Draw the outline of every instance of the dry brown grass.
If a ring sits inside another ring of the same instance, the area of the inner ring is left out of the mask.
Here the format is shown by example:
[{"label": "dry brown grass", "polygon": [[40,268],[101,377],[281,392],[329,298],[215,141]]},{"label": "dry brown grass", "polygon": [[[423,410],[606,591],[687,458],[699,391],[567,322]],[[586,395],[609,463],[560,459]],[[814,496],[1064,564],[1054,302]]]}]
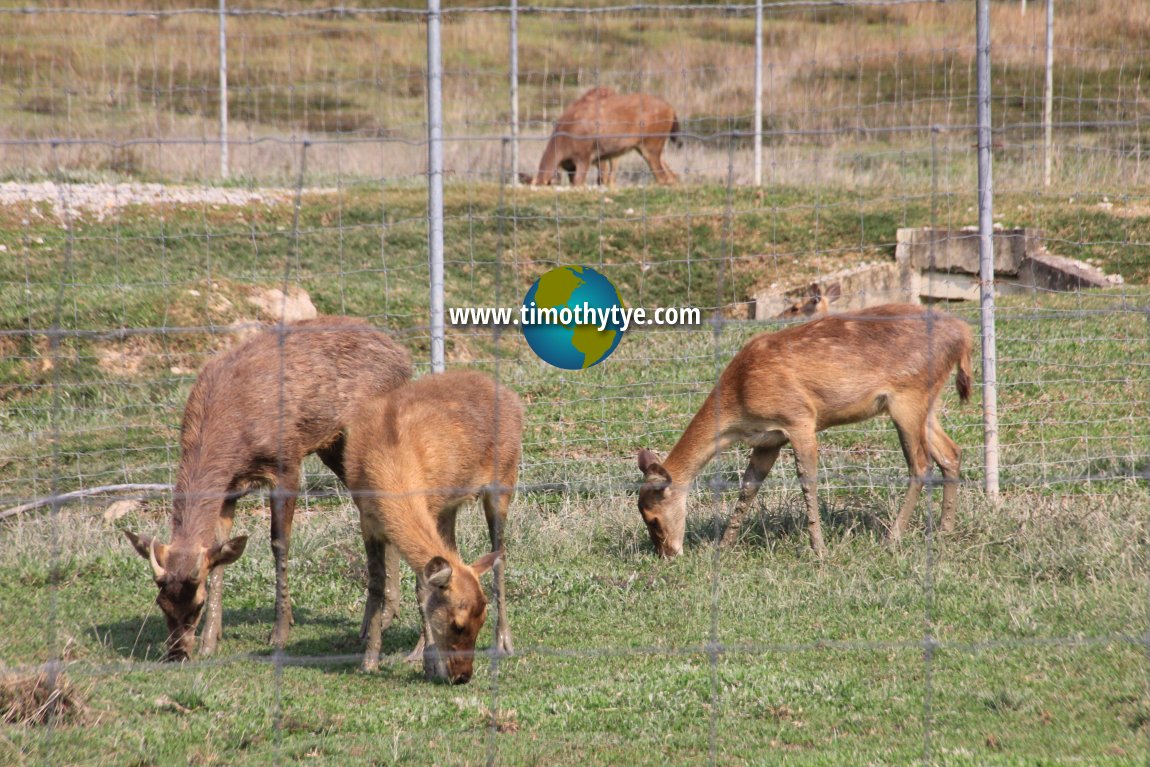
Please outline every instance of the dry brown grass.
[{"label": "dry brown grass", "polygon": [[[174,16],[120,16],[45,14],[0,14],[0,78],[0,139],[89,139],[98,143],[59,147],[6,145],[0,149],[0,164],[11,173],[83,168],[129,175],[212,178],[218,169],[217,122],[216,20],[210,13]],[[417,18],[362,14],[314,17],[241,16],[228,19],[232,165],[242,174],[281,179],[298,173],[301,139],[313,139],[307,166],[318,173],[418,177],[423,171],[425,27]],[[968,3],[925,3],[884,7],[777,10],[766,15],[764,109],[772,143],[842,148],[844,139],[884,142],[904,141],[881,131],[894,126],[970,123],[973,105],[974,14]],[[753,93],[753,20],[704,11],[694,14],[529,14],[520,19],[520,114],[525,138],[519,170],[531,170],[557,112],[592,83],[661,94],[673,102],[687,131],[704,137],[749,126]],[[448,14],[444,24],[444,91],[449,170],[458,175],[497,173],[509,109],[507,75],[508,43],[505,14]],[[1102,82],[1116,70],[1137,73],[1150,33],[1150,6],[1110,0],[1060,5],[1057,30],[1059,93],[1090,102],[1067,117],[1114,118],[1122,108],[1137,110],[1144,97],[1125,82]],[[1016,3],[996,3],[991,12],[995,63],[1004,70],[1007,110],[995,122],[1029,122],[1040,95],[1045,13],[1035,2],[1023,18]],[[726,149],[706,144],[700,152],[714,157],[693,163],[702,176],[722,175]],[[1111,88],[1105,100],[1082,87]],[[114,0],[111,8],[135,8],[128,0]]]},{"label": "dry brown grass", "polygon": [[5,723],[20,726],[39,726],[51,723],[56,726],[82,724],[87,718],[90,711],[85,701],[86,695],[61,672],[46,668],[30,674],[0,673],[0,717]]}]

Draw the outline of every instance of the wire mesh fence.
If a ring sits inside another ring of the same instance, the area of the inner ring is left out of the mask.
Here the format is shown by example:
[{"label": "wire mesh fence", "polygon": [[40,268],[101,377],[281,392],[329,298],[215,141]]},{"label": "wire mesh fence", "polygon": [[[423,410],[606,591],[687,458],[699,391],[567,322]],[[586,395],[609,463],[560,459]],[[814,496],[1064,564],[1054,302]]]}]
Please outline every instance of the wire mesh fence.
[{"label": "wire mesh fence", "polygon": [[[519,395],[526,411],[517,493],[506,532],[513,656],[489,653],[494,611],[479,641],[481,667],[467,689],[427,686],[401,661],[420,633],[411,574],[379,673],[359,675],[358,623],[366,582],[358,516],[344,485],[313,456],[305,461],[289,569],[299,622],[283,649],[267,650],[276,573],[266,548],[268,494],[240,499],[236,530],[254,537],[246,554],[225,569],[224,634],[216,655],[179,667],[161,664],[167,632],[142,563],[119,529],[169,537],[170,492],[112,508],[103,496],[65,502],[58,496],[99,486],[177,483],[180,415],[202,364],[270,322],[318,313],[365,317],[411,351],[418,377],[432,368],[428,254],[428,60],[425,7],[238,3],[121,4],[0,8],[0,244],[3,366],[0,506],[48,502],[0,521],[0,669],[68,674],[96,713],[70,720],[57,708],[45,726],[7,724],[0,752],[32,762],[152,761],[167,754],[202,762],[330,760],[463,763],[751,763],[772,761],[979,762],[1014,756],[1103,763],[1142,760],[1148,751],[1146,534],[1150,375],[1150,205],[1144,168],[1147,13],[1110,1],[1056,8],[1049,145],[1045,145],[1046,16],[1034,3],[992,2],[991,140],[995,180],[999,501],[985,497],[980,396],[960,405],[950,374],[938,406],[942,427],[963,448],[958,531],[940,535],[940,478],[932,476],[904,543],[883,545],[908,483],[900,438],[884,416],[821,432],[817,491],[830,551],[821,561],[808,550],[804,498],[788,450],[769,476],[735,547],[719,548],[751,450],[734,444],[701,469],[689,496],[684,557],[657,562],[636,508],[641,447],[667,455],[735,353],[754,335],[791,326],[777,316],[815,285],[842,288],[832,313],[893,301],[939,304],[977,328],[980,276],[966,249],[978,223],[974,4],[892,1],[765,3],[763,10],[763,186],[754,185],[755,4],[516,7],[516,105],[510,92],[510,7],[451,5],[442,9],[445,307],[515,307],[550,268],[576,263],[602,273],[628,307],[699,307],[702,325],[634,328],[602,364],[568,373],[539,360],[516,327],[447,326],[446,367],[482,369]],[[638,153],[620,157],[614,186],[530,186],[560,113],[593,87],[656,95],[674,106],[683,142],[663,154],[680,183],[662,187]],[[488,549],[486,522],[468,506],[457,521],[466,562]],[[227,104],[227,180],[221,177],[220,104]],[[219,75],[220,26],[226,30],[226,96]],[[769,385],[784,386],[791,369],[780,363]],[[809,351],[790,366],[822,363]]]}]

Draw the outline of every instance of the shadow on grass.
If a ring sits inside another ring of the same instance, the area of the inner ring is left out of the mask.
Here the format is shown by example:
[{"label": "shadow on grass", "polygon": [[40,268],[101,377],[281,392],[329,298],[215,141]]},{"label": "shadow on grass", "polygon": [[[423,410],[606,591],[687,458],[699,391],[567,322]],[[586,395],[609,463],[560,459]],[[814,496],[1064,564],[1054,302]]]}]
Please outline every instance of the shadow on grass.
[{"label": "shadow on grass", "polygon": [[[735,547],[772,549],[792,542],[808,543],[805,509],[801,496],[783,503],[759,501],[743,524]],[[888,532],[890,505],[870,496],[843,496],[820,500],[820,516],[826,540],[830,543],[861,535],[883,538]],[[716,513],[695,498],[695,512],[687,515],[683,549],[688,550],[712,547],[724,535],[735,500],[725,501]],[[636,533],[605,538],[596,542],[611,556],[631,559],[637,555],[654,556],[655,550],[637,513],[634,518]],[[920,526],[924,507],[921,502],[915,518]]]},{"label": "shadow on grass", "polygon": [[[799,499],[795,502],[769,508],[762,502],[757,503],[743,524],[735,546],[772,549],[784,541],[800,540],[809,542],[804,502]],[[887,534],[888,524],[879,513],[886,513],[883,504],[867,503],[865,498],[833,498],[830,503],[820,500],[820,520],[828,543],[862,534],[882,538]],[[685,548],[711,547],[721,538],[727,526],[734,503],[725,503],[721,514],[697,515],[688,518],[684,544]]]},{"label": "shadow on grass", "polygon": [[[359,635],[359,624],[342,617],[321,614],[302,608],[293,608],[295,624],[284,651],[293,665],[311,665],[307,659],[314,659],[317,667],[331,668],[341,672],[355,669],[360,661],[333,662],[329,659],[335,656],[357,656],[364,650]],[[167,630],[163,617],[153,608],[154,614],[99,624],[90,629],[94,640],[125,660],[156,662],[163,660]],[[268,642],[274,621],[274,608],[228,610],[225,606],[223,618],[223,632],[217,652],[219,657],[226,657],[241,652],[270,657],[275,649]],[[382,652],[385,656],[409,652],[419,640],[419,628],[397,623],[384,632],[382,639]],[[253,632],[260,636],[260,645],[253,648],[251,638]],[[260,626],[266,627],[266,631],[259,631]]]}]

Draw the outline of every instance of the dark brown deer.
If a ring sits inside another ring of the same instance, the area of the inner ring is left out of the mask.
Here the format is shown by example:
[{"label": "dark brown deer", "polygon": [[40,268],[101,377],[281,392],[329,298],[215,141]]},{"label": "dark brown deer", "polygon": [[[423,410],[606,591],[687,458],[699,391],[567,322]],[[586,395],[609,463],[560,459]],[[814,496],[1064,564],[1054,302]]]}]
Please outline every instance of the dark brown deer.
[{"label": "dark brown deer", "polygon": [[[485,621],[487,601],[477,577],[494,567],[494,597],[497,608],[496,650],[511,653],[512,641],[506,615],[502,532],[515,487],[520,456],[523,413],[517,396],[480,372],[454,371],[428,376],[362,404],[347,431],[345,458],[348,485],[359,510],[365,546],[381,548],[392,543],[417,575],[417,587],[425,629],[424,665],[427,676],[464,684],[472,677],[475,640]],[[493,550],[469,566],[461,560],[455,541],[456,512],[465,502],[481,497]],[[377,667],[383,626],[375,614],[365,619],[368,637],[363,669]],[[369,570],[369,584],[382,588],[382,572]]]},{"label": "dark brown deer", "polygon": [[819,557],[825,554],[816,493],[817,467],[817,433],[829,427],[867,420],[885,411],[894,420],[910,474],[909,490],[889,533],[893,541],[902,536],[921,492],[930,458],[940,467],[944,477],[942,527],[945,532],[953,529],[961,449],[941,430],[936,411],[937,400],[949,372],[957,367],[956,386],[961,401],[969,399],[971,334],[965,322],[946,314],[912,305],[889,304],[849,314],[834,315],[752,338],[735,356],[664,462],[646,448],[639,453],[638,465],[645,478],[639,494],[639,508],[657,552],[666,558],[682,552],[688,488],[695,475],[723,448],[735,442],[749,443],[754,450],[743,478],[739,499],[720,544],[732,544],[757,492],[786,442],[792,445],[804,497],[811,545]]},{"label": "dark brown deer", "polygon": [[827,314],[829,310],[829,304],[838,300],[841,296],[841,285],[838,281],[830,285],[825,294],[818,283],[810,283],[807,296],[804,300],[792,302],[792,304],[777,315],[775,319],[809,319]]},{"label": "dark brown deer", "polygon": [[574,186],[582,186],[592,164],[600,167],[600,182],[609,185],[614,181],[613,161],[633,149],[640,153],[660,184],[674,184],[678,177],[662,162],[662,154],[668,139],[678,145],[680,128],[673,108],[664,100],[645,94],[618,94],[608,88],[596,88],[588,91],[562,113],[546,146],[534,181],[534,185],[551,185],[560,169],[568,173]]},{"label": "dark brown deer", "polygon": [[[271,541],[276,567],[276,619],[271,642],[283,647],[292,619],[286,569],[302,459],[313,452],[342,480],[343,432],[355,404],[377,393],[390,391],[411,378],[410,354],[393,340],[361,320],[344,317],[325,317],[275,326],[209,361],[197,376],[185,408],[180,436],[181,454],[170,519],[171,543],[124,531],[138,553],[150,561],[159,593],[157,601],[168,623],[167,660],[186,660],[195,645],[195,630],[207,601],[209,610],[199,651],[207,656],[216,649],[222,625],[222,568],[242,555],[248,537],[230,538],[237,500],[258,485],[271,486]],[[369,593],[368,610],[379,600],[385,600],[390,616],[398,609],[398,573],[394,567],[389,592]],[[383,552],[369,552],[369,566],[383,558]]]}]

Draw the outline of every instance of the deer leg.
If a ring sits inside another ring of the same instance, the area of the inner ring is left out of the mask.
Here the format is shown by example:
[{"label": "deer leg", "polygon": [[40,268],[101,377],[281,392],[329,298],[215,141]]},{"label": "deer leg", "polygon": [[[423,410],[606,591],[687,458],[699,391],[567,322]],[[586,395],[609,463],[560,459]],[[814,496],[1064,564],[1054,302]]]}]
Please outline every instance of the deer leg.
[{"label": "deer leg", "polygon": [[568,159],[559,163],[556,173],[552,177],[556,184],[561,184],[565,176],[569,184],[574,184],[575,165],[573,161]]},{"label": "deer leg", "polygon": [[653,142],[649,144],[645,142],[640,142],[637,149],[649,166],[659,184],[664,185],[674,185],[677,181],[677,177],[663,162],[661,156],[664,142]]},{"label": "deer leg", "polygon": [[419,614],[420,616],[420,635],[416,646],[404,660],[408,663],[422,663],[424,650],[429,641],[428,636],[428,630],[424,616],[423,605],[427,596],[427,586],[424,581],[422,573],[417,571],[416,576],[416,593],[417,601],[420,606]]},{"label": "deer leg", "polygon": [[[206,657],[212,655],[217,648],[219,639],[222,635],[222,614],[223,566],[217,566],[211,570],[208,580],[208,596],[204,626],[199,647],[199,656]],[[233,525],[236,499],[230,498],[224,501],[217,524],[216,537],[217,543],[230,539]]]},{"label": "deer leg", "polygon": [[572,186],[584,186],[590,167],[590,159],[586,157],[582,157],[575,160],[575,172],[572,181]]},{"label": "deer leg", "polygon": [[368,543],[365,539],[365,550],[368,574],[368,590],[363,618],[361,623],[360,638],[365,643],[369,641],[371,634],[370,624],[379,617],[379,632],[387,630],[392,624],[399,611],[401,601],[400,556],[397,548],[388,541]]},{"label": "deer leg", "polygon": [[368,574],[368,592],[360,635],[365,647],[362,669],[367,672],[378,668],[383,631],[389,627],[395,615],[394,606],[399,600],[389,598],[388,589],[398,585],[398,552],[388,540],[365,534],[364,541]]},{"label": "deer leg", "polygon": [[[363,619],[361,623],[360,638],[363,643],[369,640],[369,625],[377,610],[382,609],[381,632],[389,628],[398,613],[401,600],[401,588],[399,568],[400,555],[394,545],[387,542],[377,545],[369,545],[365,538],[365,548],[369,584]],[[318,458],[346,485],[343,468],[344,439],[342,435],[328,447],[315,451]],[[373,570],[378,569],[382,574],[383,580],[373,592],[372,586]]]},{"label": "deer leg", "polygon": [[892,542],[897,542],[905,532],[924,485],[927,468],[927,451],[925,433],[926,425],[921,417],[915,417],[913,413],[904,414],[892,408],[891,414],[896,426],[910,477],[906,496],[888,536]]},{"label": "deer leg", "polygon": [[599,173],[599,185],[608,188],[613,187],[615,179],[614,160],[610,158],[600,158],[598,163]]},{"label": "deer leg", "polygon": [[437,518],[437,529],[439,534],[445,545],[453,551],[458,553],[458,549],[456,541],[456,519],[459,507],[458,503],[457,505],[444,507]]},{"label": "deer leg", "polygon": [[[390,542],[368,545],[365,539],[365,550],[369,580],[369,589],[360,634],[361,641],[369,641],[369,624],[378,610],[382,608],[381,631],[388,629],[398,614],[401,600],[400,557],[397,549]],[[343,465],[344,439],[342,435],[328,447],[315,452],[321,460],[346,486]],[[373,592],[372,586],[374,570],[381,572],[383,580]]]},{"label": "deer leg", "polygon": [[287,577],[291,532],[298,491],[300,466],[298,462],[290,467],[281,467],[277,482],[271,493],[271,544],[276,570],[276,616],[270,644],[281,649],[286,642],[293,621]]},{"label": "deer leg", "polygon": [[939,467],[944,477],[941,527],[944,532],[952,532],[955,526],[955,517],[961,462],[961,449],[942,429],[933,411],[928,421],[928,436],[927,445],[931,457]]},{"label": "deer leg", "polygon": [[811,547],[817,556],[821,558],[826,555],[826,548],[822,532],[817,495],[817,440],[813,429],[789,434],[796,458],[796,466],[807,510],[807,521]]},{"label": "deer leg", "polygon": [[332,444],[327,447],[317,450],[315,454],[336,476],[342,484],[346,485],[343,463],[344,439],[341,434]]},{"label": "deer leg", "polygon": [[[484,511],[488,525],[492,551],[504,552],[503,535],[509,505],[512,499],[515,478],[513,474],[508,486],[485,492],[483,496]],[[493,568],[493,596],[497,610],[496,637],[495,649],[499,652],[509,654],[513,653],[513,644],[507,616],[505,581],[505,555],[499,558]]]},{"label": "deer leg", "polygon": [[776,461],[781,449],[781,445],[770,447],[755,447],[741,482],[739,499],[729,520],[725,531],[720,541],[720,546],[728,547],[734,544],[737,539],[743,523],[763,482]]}]

